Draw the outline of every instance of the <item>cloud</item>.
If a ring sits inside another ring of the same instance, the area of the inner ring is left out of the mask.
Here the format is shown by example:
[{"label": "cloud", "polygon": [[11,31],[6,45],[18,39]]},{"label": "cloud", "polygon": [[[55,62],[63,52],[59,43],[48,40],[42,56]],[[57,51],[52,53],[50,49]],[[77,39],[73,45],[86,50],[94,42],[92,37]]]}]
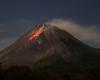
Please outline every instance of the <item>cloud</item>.
[{"label": "cloud", "polygon": [[13,37],[12,38],[8,37],[10,38],[4,38],[0,39],[0,51],[10,45],[15,41],[18,39]]},{"label": "cloud", "polygon": [[0,40],[2,38],[9,37],[7,38],[12,37],[18,36],[16,37],[20,36],[29,30],[30,30],[32,25],[33,25],[31,21],[30,20],[20,19],[18,20],[16,20],[8,23],[0,24]]},{"label": "cloud", "polygon": [[32,25],[33,25],[31,21],[29,20],[22,19],[14,21],[8,23],[2,24],[0,24],[0,50],[5,48],[11,44],[17,39],[24,34],[29,30],[30,30]]},{"label": "cloud", "polygon": [[92,41],[92,42],[100,44],[100,32],[98,27],[93,25],[88,26],[84,26],[73,21],[61,19],[54,19],[52,20],[47,22],[47,24],[53,25],[56,26],[61,29],[65,30],[73,35],[77,38],[83,41]]}]

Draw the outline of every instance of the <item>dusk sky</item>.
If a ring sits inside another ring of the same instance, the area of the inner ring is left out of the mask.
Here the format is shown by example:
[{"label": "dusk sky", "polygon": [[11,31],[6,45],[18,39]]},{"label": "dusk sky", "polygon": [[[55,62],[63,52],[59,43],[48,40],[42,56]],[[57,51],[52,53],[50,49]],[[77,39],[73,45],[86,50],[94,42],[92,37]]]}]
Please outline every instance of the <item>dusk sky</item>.
[{"label": "dusk sky", "polygon": [[[24,33],[28,31],[32,28],[34,24],[42,23],[46,22],[51,21],[51,22],[56,20],[59,22],[60,20],[64,22],[65,23],[70,24],[70,26],[78,25],[80,27],[76,28],[82,31],[83,28],[83,32],[87,32],[86,36],[89,32],[89,35],[86,37],[91,36],[88,41],[88,38],[82,38],[82,42],[83,41],[94,47],[96,47],[100,48],[100,37],[99,39],[100,31],[100,0],[0,0],[0,48],[3,48],[7,46],[24,34]],[[81,33],[81,35],[86,33],[82,33],[79,30],[79,34]],[[92,36],[97,36],[92,38],[91,38]],[[75,32],[74,30],[73,32]],[[96,42],[97,40],[97,44]]]}]

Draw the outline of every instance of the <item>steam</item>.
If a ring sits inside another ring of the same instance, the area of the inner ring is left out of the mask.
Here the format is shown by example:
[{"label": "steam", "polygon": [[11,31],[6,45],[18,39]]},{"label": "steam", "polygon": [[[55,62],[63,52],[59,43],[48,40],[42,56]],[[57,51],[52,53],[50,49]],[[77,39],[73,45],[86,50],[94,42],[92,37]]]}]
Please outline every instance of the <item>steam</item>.
[{"label": "steam", "polygon": [[80,24],[75,23],[77,22],[62,19],[54,19],[50,21],[45,24],[48,24],[56,26],[61,29],[65,30],[73,35],[77,38],[84,41],[91,41],[95,43],[100,44],[100,32],[98,31],[98,27],[96,26],[90,25],[92,26],[84,26]]}]

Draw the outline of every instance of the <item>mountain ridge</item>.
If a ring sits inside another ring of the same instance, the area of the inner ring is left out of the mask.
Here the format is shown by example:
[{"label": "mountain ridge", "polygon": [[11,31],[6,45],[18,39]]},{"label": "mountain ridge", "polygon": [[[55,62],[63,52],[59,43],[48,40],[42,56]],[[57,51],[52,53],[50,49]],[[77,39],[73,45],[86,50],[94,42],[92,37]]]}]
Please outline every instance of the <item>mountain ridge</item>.
[{"label": "mountain ridge", "polygon": [[[38,24],[40,25],[36,25],[33,30],[29,32],[22,37],[9,47],[5,49],[1,52],[0,53],[0,62],[4,64],[5,65],[20,65],[33,66],[34,63],[38,63],[41,59],[44,59],[51,56],[56,55],[64,59],[65,63],[68,64],[73,65],[75,67],[77,64],[77,67],[83,66],[87,67],[92,66],[100,66],[99,63],[100,59],[100,52],[97,50],[83,43],[79,40],[77,39],[67,32],[63,30],[61,30],[55,26],[44,24]],[[45,60],[44,61],[45,63]]]}]

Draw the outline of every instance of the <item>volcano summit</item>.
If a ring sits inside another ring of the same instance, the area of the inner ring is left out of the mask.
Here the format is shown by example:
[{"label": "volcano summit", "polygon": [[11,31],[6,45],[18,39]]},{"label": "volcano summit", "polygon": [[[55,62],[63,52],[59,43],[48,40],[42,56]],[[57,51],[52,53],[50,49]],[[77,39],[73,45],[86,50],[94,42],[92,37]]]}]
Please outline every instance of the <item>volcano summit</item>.
[{"label": "volcano summit", "polygon": [[16,65],[20,66],[37,67],[37,66],[39,67],[43,66],[42,67],[55,65],[59,68],[65,69],[67,70],[72,69],[70,70],[76,69],[80,69],[95,68],[99,68],[100,66],[100,50],[93,48],[83,43],[77,39],[67,32],[58,28],[55,26],[50,25],[46,24],[38,24],[40,25],[36,25],[31,31],[27,33],[10,46],[2,51],[0,53],[0,62],[5,66],[12,66]]}]

